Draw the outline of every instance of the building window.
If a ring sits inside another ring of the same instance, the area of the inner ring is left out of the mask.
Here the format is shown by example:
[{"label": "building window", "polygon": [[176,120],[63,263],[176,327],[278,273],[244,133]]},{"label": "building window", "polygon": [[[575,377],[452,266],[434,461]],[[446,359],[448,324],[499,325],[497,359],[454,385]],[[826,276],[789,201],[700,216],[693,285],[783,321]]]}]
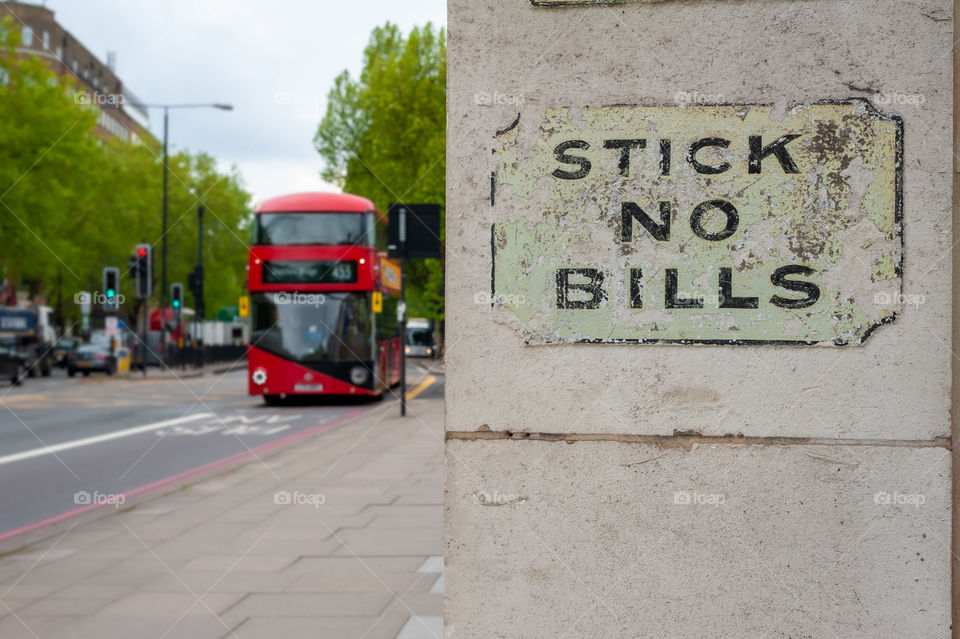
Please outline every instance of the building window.
[{"label": "building window", "polygon": [[130,141],[132,133],[120,122],[111,116],[103,110],[101,110],[98,120],[99,125],[107,132],[116,137]]},{"label": "building window", "polygon": [[42,33],[42,41],[44,50],[49,50],[50,42],[50,33],[45,29]]},{"label": "building window", "polygon": [[0,86],[6,86],[9,81],[9,74],[4,68],[0,68]]},{"label": "building window", "polygon": [[62,47],[58,46],[56,51],[56,55],[57,59],[62,61],[63,55]]},{"label": "building window", "polygon": [[95,88],[99,88],[99,79],[96,77],[94,77],[92,81],[92,83]]},{"label": "building window", "polygon": [[24,25],[22,31],[22,42],[23,46],[28,47],[32,46],[33,42],[33,29],[28,25]]},{"label": "building window", "polygon": [[78,63],[76,59],[74,59],[72,65],[72,69],[75,75],[77,74],[78,70]]}]

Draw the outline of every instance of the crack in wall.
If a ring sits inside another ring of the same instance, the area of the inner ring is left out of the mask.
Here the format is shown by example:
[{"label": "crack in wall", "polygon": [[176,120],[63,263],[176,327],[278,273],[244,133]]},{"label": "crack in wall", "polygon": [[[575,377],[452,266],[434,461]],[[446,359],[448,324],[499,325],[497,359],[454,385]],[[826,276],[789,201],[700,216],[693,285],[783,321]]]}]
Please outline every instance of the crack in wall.
[{"label": "crack in wall", "polygon": [[605,433],[566,433],[499,431],[481,430],[477,431],[446,431],[445,440],[463,440],[467,441],[488,440],[500,440],[562,442],[570,444],[582,441],[603,441],[639,444],[653,444],[665,449],[681,448],[689,451],[696,444],[761,445],[810,445],[865,446],[920,448],[944,448],[952,451],[952,437],[942,436],[927,440],[881,439],[855,439],[812,437],[776,437],[733,435],[703,435],[697,432],[677,431],[672,435],[648,435]]}]

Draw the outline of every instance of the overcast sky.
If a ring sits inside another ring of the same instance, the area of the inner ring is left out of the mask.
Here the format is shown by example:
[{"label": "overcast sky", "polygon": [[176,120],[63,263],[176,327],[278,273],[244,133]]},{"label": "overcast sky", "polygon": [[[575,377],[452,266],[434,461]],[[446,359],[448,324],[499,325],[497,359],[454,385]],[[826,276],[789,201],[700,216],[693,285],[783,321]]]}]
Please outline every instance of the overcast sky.
[{"label": "overcast sky", "polygon": [[[290,191],[332,189],[318,177],[323,165],[311,142],[325,110],[326,96],[337,74],[347,68],[355,78],[361,68],[363,51],[372,28],[391,20],[405,32],[427,22],[446,25],[445,0],[259,0],[162,0],[130,2],[126,0],[46,0],[58,22],[105,62],[107,51],[117,51],[117,72],[126,88],[145,103],[226,102],[235,106],[232,112],[202,109],[170,111],[170,140],[173,148],[205,151],[216,158],[223,169],[236,164],[254,201]],[[151,111],[151,128],[158,138],[162,135],[162,111]]]}]

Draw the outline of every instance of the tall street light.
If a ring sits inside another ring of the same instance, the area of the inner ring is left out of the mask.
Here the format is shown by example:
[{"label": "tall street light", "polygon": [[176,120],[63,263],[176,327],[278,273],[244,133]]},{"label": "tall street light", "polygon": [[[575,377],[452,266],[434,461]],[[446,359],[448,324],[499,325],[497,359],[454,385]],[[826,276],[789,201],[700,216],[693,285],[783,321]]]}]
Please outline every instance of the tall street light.
[{"label": "tall street light", "polygon": [[155,104],[143,105],[148,108],[162,108],[164,116],[163,131],[163,183],[162,216],[161,257],[161,354],[166,359],[166,323],[165,313],[167,298],[167,242],[168,208],[168,115],[169,109],[192,108],[214,108],[226,111],[234,110],[231,104],[217,103],[200,103],[198,104]]}]

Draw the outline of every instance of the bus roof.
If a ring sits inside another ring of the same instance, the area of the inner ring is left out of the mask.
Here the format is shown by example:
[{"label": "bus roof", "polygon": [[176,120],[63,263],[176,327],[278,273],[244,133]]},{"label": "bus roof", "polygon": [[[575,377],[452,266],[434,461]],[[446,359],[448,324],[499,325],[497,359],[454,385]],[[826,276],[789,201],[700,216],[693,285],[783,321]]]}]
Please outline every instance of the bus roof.
[{"label": "bus roof", "polygon": [[275,197],[266,200],[256,209],[256,213],[275,212],[356,212],[361,213],[377,209],[369,199],[346,193],[318,192],[304,192]]}]

